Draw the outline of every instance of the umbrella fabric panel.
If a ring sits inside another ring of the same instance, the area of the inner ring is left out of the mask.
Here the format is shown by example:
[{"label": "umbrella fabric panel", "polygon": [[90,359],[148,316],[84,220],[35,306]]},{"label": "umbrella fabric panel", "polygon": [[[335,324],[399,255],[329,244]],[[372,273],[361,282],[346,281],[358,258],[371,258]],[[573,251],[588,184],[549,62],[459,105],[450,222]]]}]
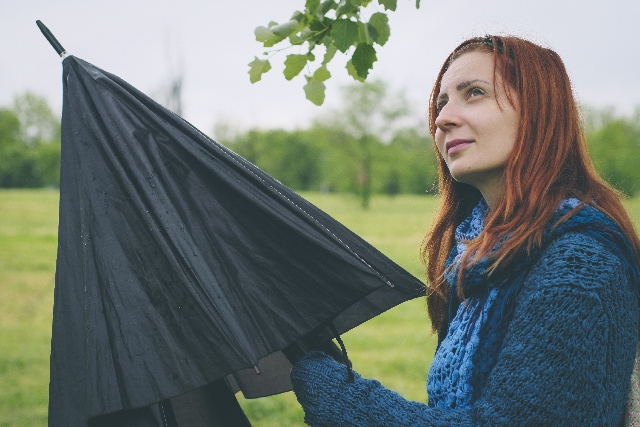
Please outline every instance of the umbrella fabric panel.
[{"label": "umbrella fabric panel", "polygon": [[[76,58],[64,59],[63,135],[59,243],[54,310],[51,373],[51,415],[71,424],[72,412],[55,409],[75,407],[80,418],[145,406],[189,391],[230,374],[253,369],[263,359],[346,310],[348,320],[336,322],[340,333],[423,291],[421,283],[327,215],[243,159],[210,139],[118,78]],[[392,298],[374,297],[380,292]]]}]

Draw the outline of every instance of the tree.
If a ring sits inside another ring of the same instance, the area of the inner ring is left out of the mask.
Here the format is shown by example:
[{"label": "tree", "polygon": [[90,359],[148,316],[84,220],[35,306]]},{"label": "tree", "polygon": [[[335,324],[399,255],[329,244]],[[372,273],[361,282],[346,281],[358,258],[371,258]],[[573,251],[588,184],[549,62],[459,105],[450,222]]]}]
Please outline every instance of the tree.
[{"label": "tree", "polygon": [[425,127],[414,126],[398,130],[388,145],[388,151],[382,154],[384,161],[387,166],[386,173],[388,177],[383,177],[384,186],[384,193],[393,194],[392,190],[396,181],[400,193],[425,194],[436,194],[438,175],[437,168],[437,157],[433,142]]},{"label": "tree", "polygon": [[251,130],[246,133],[238,136],[233,140],[226,141],[231,149],[279,180],[286,185],[294,190],[308,190],[320,188],[320,161],[321,157],[319,149],[304,131],[288,132],[284,130]]},{"label": "tree", "polygon": [[614,118],[610,116],[603,123],[602,127],[589,133],[588,139],[589,149],[596,169],[601,176],[620,191],[629,196],[640,194],[640,169],[638,169],[638,161],[640,157],[640,113],[634,119]]},{"label": "tree", "polygon": [[16,97],[14,101],[14,106],[13,110],[17,117],[20,123],[20,140],[29,147],[33,147],[41,143],[47,143],[60,140],[60,119],[53,112],[44,97],[35,94],[31,92],[27,92]]},{"label": "tree", "polygon": [[14,109],[0,108],[0,187],[30,187],[59,186],[60,150],[60,125],[59,120],[52,111],[44,98],[28,92],[15,98]]},{"label": "tree", "polygon": [[183,114],[183,101],[182,97],[184,78],[184,62],[182,58],[182,50],[179,48],[179,59],[174,62],[173,50],[168,37],[165,41],[165,57],[168,65],[169,73],[166,81],[161,84],[153,93],[153,98],[166,108],[180,116]]},{"label": "tree", "polygon": [[344,87],[342,91],[342,108],[333,112],[328,118],[329,123],[343,130],[357,141],[352,156],[358,161],[358,169],[357,182],[360,189],[361,203],[363,208],[368,208],[372,189],[372,167],[381,141],[391,137],[403,118],[407,117],[410,111],[407,101],[402,94],[389,94],[386,84],[380,81],[370,83],[356,84]]},{"label": "tree", "polygon": [[0,109],[0,187],[16,187],[19,182],[27,181],[23,175],[28,174],[29,170],[33,169],[33,165],[26,161],[26,147],[20,142],[20,122],[14,111],[4,108]]},{"label": "tree", "polygon": [[[346,67],[348,74],[358,81],[364,82],[377,59],[375,45],[383,46],[391,36],[387,13],[379,11],[371,14],[367,21],[365,10],[373,0],[306,0],[304,12],[295,11],[289,21],[281,24],[272,21],[266,27],[260,26],[255,29],[256,40],[262,43],[264,47],[270,48],[286,40],[293,46],[303,46],[307,48],[307,52],[303,54],[291,54],[286,57],[284,75],[287,80],[293,79],[311,62],[315,61],[314,51],[319,45],[324,47],[323,60],[319,67],[305,76],[307,83],[303,88],[307,98],[316,105],[322,105],[325,97],[325,86],[323,82],[332,77],[326,66],[334,57],[337,51],[351,56]],[[263,74],[271,69],[269,58],[285,48],[263,53],[268,57],[264,59],[255,58],[249,65],[250,82],[254,83],[260,80]],[[396,11],[397,0],[376,0],[387,11]],[[420,0],[415,0],[416,9],[420,7]]]}]

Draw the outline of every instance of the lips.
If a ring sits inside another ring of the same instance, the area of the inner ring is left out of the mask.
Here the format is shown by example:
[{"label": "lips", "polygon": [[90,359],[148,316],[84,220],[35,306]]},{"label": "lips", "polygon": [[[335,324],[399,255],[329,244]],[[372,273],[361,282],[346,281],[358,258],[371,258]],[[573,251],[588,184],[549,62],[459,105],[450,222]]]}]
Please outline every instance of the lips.
[{"label": "lips", "polygon": [[461,149],[474,142],[473,140],[456,139],[451,141],[450,141],[445,144],[445,148],[447,152],[447,154],[451,154]]}]

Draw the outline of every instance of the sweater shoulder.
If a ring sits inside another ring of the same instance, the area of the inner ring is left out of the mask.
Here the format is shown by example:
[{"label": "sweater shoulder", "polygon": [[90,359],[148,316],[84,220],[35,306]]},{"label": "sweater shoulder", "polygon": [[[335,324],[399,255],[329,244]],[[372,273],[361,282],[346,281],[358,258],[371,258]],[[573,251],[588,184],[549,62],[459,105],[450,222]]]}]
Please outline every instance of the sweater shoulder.
[{"label": "sweater shoulder", "polygon": [[596,291],[600,288],[612,283],[627,282],[622,260],[615,254],[602,242],[592,236],[578,232],[570,232],[558,237],[552,241],[544,248],[540,257],[528,275],[527,282],[536,284],[536,287],[546,287],[560,285],[570,285],[590,291]]}]

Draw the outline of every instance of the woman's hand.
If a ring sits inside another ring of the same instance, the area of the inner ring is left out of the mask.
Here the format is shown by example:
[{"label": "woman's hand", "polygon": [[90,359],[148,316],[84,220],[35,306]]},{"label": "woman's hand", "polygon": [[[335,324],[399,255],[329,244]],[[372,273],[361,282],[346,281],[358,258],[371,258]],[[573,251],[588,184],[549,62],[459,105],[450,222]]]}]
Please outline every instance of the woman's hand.
[{"label": "woman's hand", "polygon": [[407,400],[394,391],[384,388],[378,381],[364,378],[354,372],[354,382],[348,382],[348,369],[323,352],[314,351],[303,356],[293,368],[291,375],[294,393],[305,412],[305,422],[312,427],[410,427],[440,425],[469,427],[471,412],[445,411],[433,409],[422,403]]},{"label": "woman's hand", "polygon": [[303,356],[294,366],[291,373],[291,380],[294,392],[305,413],[305,422],[311,426],[320,427],[337,426],[346,427],[367,425],[366,411],[360,410],[365,408],[367,404],[363,401],[368,393],[365,381],[379,385],[378,381],[364,380],[358,374],[354,372],[355,383],[347,383],[348,374],[347,367],[337,362],[325,353],[318,351],[312,351]]}]

